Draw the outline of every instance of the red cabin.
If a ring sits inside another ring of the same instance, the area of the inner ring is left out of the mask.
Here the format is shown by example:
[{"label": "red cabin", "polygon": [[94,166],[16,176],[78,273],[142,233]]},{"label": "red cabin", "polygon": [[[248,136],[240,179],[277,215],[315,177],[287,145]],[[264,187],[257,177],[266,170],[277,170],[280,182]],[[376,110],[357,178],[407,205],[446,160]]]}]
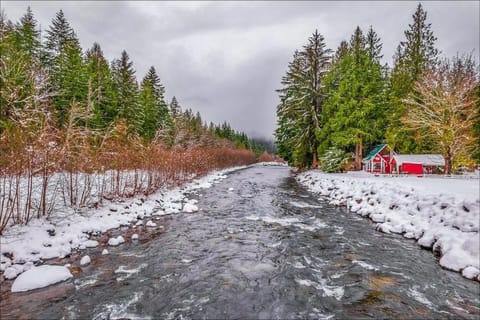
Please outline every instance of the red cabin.
[{"label": "red cabin", "polygon": [[391,166],[390,164],[392,156],[396,154],[390,148],[387,144],[383,144],[376,147],[364,158],[362,162],[364,171],[373,173],[386,174],[391,173]]},{"label": "red cabin", "polygon": [[443,173],[445,168],[445,161],[443,156],[438,154],[421,154],[419,155],[409,154],[407,155],[394,155],[391,160],[391,166],[393,170],[399,173],[406,174],[415,174],[419,175],[428,174]]}]

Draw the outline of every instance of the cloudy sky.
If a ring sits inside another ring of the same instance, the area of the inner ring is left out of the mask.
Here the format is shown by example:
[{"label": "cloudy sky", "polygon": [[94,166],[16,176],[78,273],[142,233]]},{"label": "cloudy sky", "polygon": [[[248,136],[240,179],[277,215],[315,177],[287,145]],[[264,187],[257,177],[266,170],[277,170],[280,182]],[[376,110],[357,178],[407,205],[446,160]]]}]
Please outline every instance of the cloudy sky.
[{"label": "cloudy sky", "polygon": [[[373,1],[369,2],[288,1],[246,2],[229,1],[219,2],[162,2],[158,1],[142,2],[110,1],[106,2],[16,1],[1,1],[1,7],[8,18],[15,22],[23,15],[29,4],[43,31],[48,28],[56,12],[61,9],[76,32],[84,51],[95,42],[99,42],[108,61],[120,56],[121,51],[125,49],[133,60],[139,81],[144,76],[149,66],[154,65],[166,89],[168,101],[175,95],[182,106],[200,112],[205,120],[219,123],[226,120],[237,130],[243,131],[252,136],[271,137],[276,125],[275,109],[279,101],[275,89],[280,88],[280,81],[295,50],[304,45],[311,33],[317,29],[324,37],[328,47],[335,50],[341,40],[348,39],[357,25],[366,30],[371,24],[383,41],[384,62],[391,63],[395,47],[402,41],[418,2]],[[428,19],[437,38],[437,47],[444,56],[450,57],[459,53],[472,53],[479,60],[479,10],[479,1],[424,1],[423,5],[428,14]]]}]

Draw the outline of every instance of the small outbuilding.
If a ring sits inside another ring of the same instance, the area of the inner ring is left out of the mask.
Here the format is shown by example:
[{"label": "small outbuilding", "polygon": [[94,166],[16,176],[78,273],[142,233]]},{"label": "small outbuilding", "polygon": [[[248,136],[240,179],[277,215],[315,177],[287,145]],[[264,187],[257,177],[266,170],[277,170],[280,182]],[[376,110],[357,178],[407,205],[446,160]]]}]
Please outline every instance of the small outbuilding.
[{"label": "small outbuilding", "polygon": [[387,144],[382,144],[375,147],[362,161],[363,165],[363,170],[370,173],[387,174],[391,173],[391,160],[395,153]]},{"label": "small outbuilding", "polygon": [[407,174],[428,174],[443,173],[445,169],[445,160],[443,156],[438,154],[407,154],[403,155],[395,155],[391,158],[390,162],[390,166],[392,170],[398,173]]}]

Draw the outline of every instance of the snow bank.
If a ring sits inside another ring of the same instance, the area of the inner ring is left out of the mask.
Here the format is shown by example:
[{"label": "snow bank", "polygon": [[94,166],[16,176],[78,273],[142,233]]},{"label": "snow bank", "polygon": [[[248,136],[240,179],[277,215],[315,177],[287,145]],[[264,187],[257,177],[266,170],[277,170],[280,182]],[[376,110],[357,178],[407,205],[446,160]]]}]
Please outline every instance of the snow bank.
[{"label": "snow bank", "polygon": [[345,206],[351,211],[362,216],[368,217],[377,223],[376,229],[386,233],[398,233],[409,239],[416,239],[421,246],[432,250],[441,256],[439,264],[447,269],[462,272],[463,276],[480,281],[480,239],[479,230],[480,218],[479,179],[460,179],[433,177],[395,177],[387,176],[377,177],[364,173],[342,174],[328,174],[317,171],[308,171],[297,176],[297,180],[311,191],[327,198],[331,204]]},{"label": "snow bank", "polygon": [[[72,251],[99,246],[98,242],[90,237],[100,235],[108,230],[126,226],[134,225],[143,219],[149,219],[154,215],[158,216],[183,212],[185,202],[190,205],[190,213],[199,209],[193,208],[195,201],[186,199],[186,194],[199,189],[209,188],[215,183],[227,178],[226,173],[241,169],[247,168],[247,165],[213,172],[182,187],[158,191],[147,198],[141,196],[127,200],[107,202],[104,206],[97,209],[82,209],[83,211],[72,212],[70,208],[65,207],[54,211],[48,219],[34,219],[27,225],[17,225],[9,227],[5,233],[0,238],[0,272],[4,272],[4,277],[12,279],[26,270],[32,263],[58,257],[62,258],[72,253]],[[108,243],[112,246],[119,245],[125,241],[121,235],[117,237],[109,239]],[[155,222],[149,221],[147,226],[155,226]]]},{"label": "snow bank", "polygon": [[14,282],[11,289],[12,292],[20,292],[27,291],[48,286],[59,282],[64,281],[72,277],[72,275],[67,267],[61,266],[44,265],[37,267],[33,267],[19,276],[17,278]]}]

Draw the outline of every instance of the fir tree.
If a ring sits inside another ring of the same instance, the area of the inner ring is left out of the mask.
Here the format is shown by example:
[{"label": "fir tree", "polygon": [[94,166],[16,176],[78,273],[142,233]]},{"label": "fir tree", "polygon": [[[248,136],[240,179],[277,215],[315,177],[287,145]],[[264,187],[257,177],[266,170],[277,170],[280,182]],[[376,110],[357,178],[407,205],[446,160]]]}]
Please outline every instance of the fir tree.
[{"label": "fir tree", "polygon": [[344,55],[348,52],[348,42],[344,40],[342,40],[339,46],[336,51],[332,62],[334,63],[342,59]]},{"label": "fir tree", "polygon": [[285,145],[278,149],[290,148],[292,152],[291,156],[294,164],[300,166],[311,166],[316,167],[317,163],[317,154],[318,142],[315,136],[316,132],[320,130],[322,125],[320,117],[324,100],[322,88],[322,81],[330,62],[331,56],[331,50],[327,49],[322,35],[316,31],[308,40],[308,44],[303,47],[303,50],[295,53],[293,61],[289,65],[289,69],[282,80],[284,88],[278,91],[282,102],[277,110],[277,114],[279,118],[279,125],[284,126],[291,126],[296,127],[292,130],[284,129],[280,127],[277,133],[277,140],[280,145]]},{"label": "fir tree", "polygon": [[413,21],[405,32],[405,40],[400,43],[394,57],[394,65],[390,81],[390,109],[388,113],[389,119],[389,127],[387,131],[387,143],[398,152],[405,153],[429,152],[432,145],[430,141],[423,139],[424,134],[421,129],[416,132],[407,132],[403,127],[400,120],[407,112],[406,107],[403,101],[407,96],[413,92],[414,83],[419,80],[425,70],[436,64],[439,52],[435,47],[436,38],[433,34],[430,23],[427,23],[427,13],[424,9],[420,3],[412,17]]},{"label": "fir tree", "polygon": [[369,58],[378,62],[383,58],[383,54],[381,54],[383,43],[382,45],[381,40],[377,34],[373,29],[371,25],[366,36],[366,48],[368,52]]},{"label": "fir tree", "polygon": [[155,98],[159,116],[159,120],[157,125],[157,129],[164,131],[170,129],[173,124],[170,116],[167,104],[165,100],[165,89],[161,82],[159,77],[154,67],[152,65],[148,71],[144,79],[145,82],[148,82],[152,89]]},{"label": "fir tree", "polygon": [[318,138],[320,142],[319,154],[324,154],[329,148],[333,147],[355,152],[355,166],[357,170],[361,169],[362,154],[364,147],[380,142],[385,129],[385,81],[380,63],[370,56],[368,46],[361,30],[357,27],[351,39],[348,52],[337,62],[326,76],[324,81],[327,98],[323,114],[324,127],[318,133]]},{"label": "fir tree", "polygon": [[52,21],[52,24],[47,32],[47,38],[45,46],[46,50],[45,55],[45,63],[50,74],[52,89],[55,95],[53,99],[53,104],[58,114],[58,120],[61,127],[66,120],[71,104],[76,103],[84,104],[86,100],[88,88],[88,81],[83,62],[81,47],[74,31],[66,19],[61,9]]},{"label": "fir tree", "polygon": [[40,51],[40,32],[37,27],[37,22],[34,17],[33,12],[29,6],[26,13],[21,17],[19,25],[16,27],[16,31],[18,44],[20,49],[28,55],[32,61],[36,61],[39,57]]},{"label": "fir tree", "polygon": [[118,116],[126,120],[130,128],[139,133],[141,130],[141,124],[143,116],[141,108],[139,107],[138,98],[139,93],[138,90],[138,86],[135,75],[135,71],[133,67],[133,63],[130,59],[126,51],[122,51],[120,59],[115,59],[112,64],[112,70],[115,87],[117,94],[117,100]]},{"label": "fir tree", "polygon": [[113,76],[108,63],[104,57],[102,49],[98,43],[94,43],[91,49],[86,52],[86,70],[88,78],[88,104],[92,117],[91,124],[92,128],[96,128],[101,129],[105,128],[111,124],[118,113],[115,86]]}]

